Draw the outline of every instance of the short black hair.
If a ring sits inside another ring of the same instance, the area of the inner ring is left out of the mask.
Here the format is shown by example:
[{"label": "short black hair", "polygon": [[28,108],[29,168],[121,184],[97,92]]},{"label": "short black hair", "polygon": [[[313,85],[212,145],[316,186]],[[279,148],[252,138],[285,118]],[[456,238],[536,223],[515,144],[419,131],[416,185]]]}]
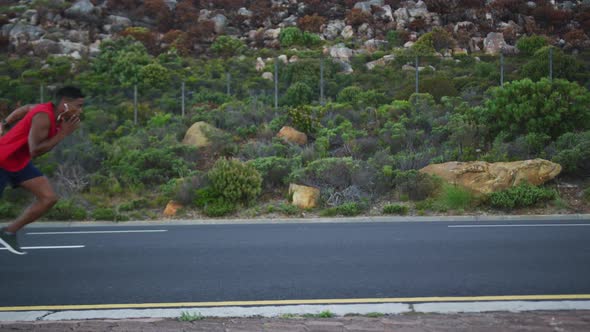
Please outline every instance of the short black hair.
[{"label": "short black hair", "polygon": [[79,88],[71,86],[65,86],[63,87],[57,91],[56,96],[58,101],[62,101],[62,98],[72,99],[76,99],[83,98],[85,97],[81,90]]}]

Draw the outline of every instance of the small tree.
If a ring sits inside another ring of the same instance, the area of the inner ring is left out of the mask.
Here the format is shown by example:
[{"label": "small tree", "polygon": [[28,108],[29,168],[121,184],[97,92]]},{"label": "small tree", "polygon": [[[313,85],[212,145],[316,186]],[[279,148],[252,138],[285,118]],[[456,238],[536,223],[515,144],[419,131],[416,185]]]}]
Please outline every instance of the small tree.
[{"label": "small tree", "polygon": [[529,133],[540,133],[555,138],[566,132],[590,128],[590,109],[586,106],[590,104],[590,91],[576,83],[560,79],[552,81],[545,79],[535,82],[528,79],[523,80],[510,82],[501,87],[492,88],[489,92],[490,98],[486,100],[483,106],[476,109],[478,122],[488,127],[492,139],[498,134],[503,131],[513,138],[520,135],[525,135]]}]

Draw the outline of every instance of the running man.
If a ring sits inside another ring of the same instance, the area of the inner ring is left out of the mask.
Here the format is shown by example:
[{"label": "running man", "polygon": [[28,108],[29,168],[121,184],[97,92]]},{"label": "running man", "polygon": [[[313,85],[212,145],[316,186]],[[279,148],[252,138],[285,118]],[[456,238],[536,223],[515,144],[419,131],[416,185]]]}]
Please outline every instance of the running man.
[{"label": "running man", "polygon": [[[8,182],[14,187],[19,186],[30,192],[35,196],[35,200],[20,216],[7,226],[0,230],[0,243],[12,253],[20,255],[26,254],[18,245],[17,232],[26,225],[35,221],[46,213],[59,200],[47,178],[32,164],[31,160],[50,151],[59,143],[74,132],[80,126],[80,119],[79,115],[82,111],[84,96],[77,87],[65,87],[57,91],[57,104],[50,102],[33,106],[29,105],[18,108],[2,121],[0,128],[0,198]],[[7,132],[7,127],[13,125],[11,129]]]}]

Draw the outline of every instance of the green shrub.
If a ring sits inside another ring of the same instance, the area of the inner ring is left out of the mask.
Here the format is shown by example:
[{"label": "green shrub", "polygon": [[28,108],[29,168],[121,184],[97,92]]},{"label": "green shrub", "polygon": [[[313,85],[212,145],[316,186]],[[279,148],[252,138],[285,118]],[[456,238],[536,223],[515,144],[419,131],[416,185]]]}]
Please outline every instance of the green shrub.
[{"label": "green shrub", "polygon": [[302,82],[296,82],[288,88],[283,99],[283,104],[290,106],[298,106],[310,104],[312,100],[313,96],[313,90],[306,84]]},{"label": "green shrub", "polygon": [[523,36],[517,41],[516,46],[521,53],[525,55],[533,55],[537,51],[542,48],[548,45],[548,41],[547,37],[543,36],[535,35],[529,36]]},{"label": "green shrub", "polygon": [[586,177],[590,174],[590,131],[586,131],[581,133],[566,133],[558,138],[554,145],[557,152],[551,160],[561,165],[565,174],[576,175]]},{"label": "green shrub", "polygon": [[406,215],[408,212],[408,207],[403,205],[393,204],[388,204],[383,207],[383,213],[386,214]]},{"label": "green shrub", "polygon": [[57,220],[61,221],[72,220],[76,220],[78,221],[87,219],[87,213],[86,209],[82,208],[72,200],[66,199],[60,199],[47,213],[44,217],[50,220]]},{"label": "green shrub", "polygon": [[551,81],[545,78],[535,83],[529,79],[510,82],[501,87],[493,88],[489,91],[490,98],[485,101],[484,106],[476,109],[477,121],[488,128],[491,140],[503,131],[513,138],[520,135],[525,135],[529,133],[540,133],[555,138],[567,132],[590,128],[590,109],[585,106],[590,104],[590,92],[578,84],[559,79]]},{"label": "green shrub", "polygon": [[341,90],[338,94],[336,100],[339,103],[347,103],[354,104],[358,103],[359,99],[359,97],[363,91],[360,87],[356,86],[348,86]]},{"label": "green shrub", "polygon": [[278,188],[283,185],[287,184],[289,174],[297,167],[301,164],[300,160],[295,158],[288,158],[276,157],[267,157],[255,159],[248,162],[250,164],[261,174],[264,188],[269,189]]},{"label": "green shrub", "polygon": [[320,107],[302,106],[303,107],[292,108],[288,109],[288,113],[289,117],[292,121],[293,125],[296,129],[308,134],[314,132],[320,128],[320,121],[323,116],[325,112],[325,109]]},{"label": "green shrub", "polygon": [[120,204],[118,208],[119,211],[124,212],[140,209],[148,207],[150,203],[148,200],[144,198],[139,198],[141,199],[135,199],[125,203]]},{"label": "green shrub", "polygon": [[338,206],[322,210],[319,215],[325,217],[338,215],[349,216],[356,216],[362,213],[366,208],[363,204],[355,202],[349,202]]},{"label": "green shrub", "polygon": [[96,220],[105,221],[116,221],[120,220],[120,215],[118,215],[114,209],[110,208],[98,208],[93,211],[92,212],[91,216]]},{"label": "green shrub", "polygon": [[521,183],[520,185],[501,191],[490,194],[489,199],[490,197],[489,204],[495,208],[508,209],[533,206],[539,203],[554,199],[558,196],[554,190],[547,188],[533,186],[526,183]]},{"label": "green shrub", "polygon": [[226,215],[234,212],[237,207],[235,202],[231,202],[226,199],[217,191],[211,187],[206,187],[199,189],[195,190],[194,199],[193,204],[202,210],[204,214],[210,217],[218,217]]},{"label": "green shrub", "polygon": [[17,217],[18,213],[17,208],[15,205],[8,202],[0,202],[0,219],[11,219]]},{"label": "green shrub", "polygon": [[261,190],[262,178],[259,172],[251,165],[243,163],[239,160],[227,159],[220,159],[215,163],[213,167],[208,173],[208,177],[210,181],[212,188],[220,194],[225,199],[229,202],[236,203],[240,202],[247,203],[251,202],[260,194]]},{"label": "green shrub", "polygon": [[440,184],[435,179],[429,175],[415,170],[402,171],[398,170],[394,170],[394,186],[400,195],[407,195],[410,200],[417,201],[423,200],[435,193]]},{"label": "green shrub", "polygon": [[559,49],[548,46],[540,49],[536,51],[533,58],[526,64],[522,68],[521,73],[523,77],[529,78],[535,81],[540,79],[549,77],[549,55],[550,49],[553,49],[553,56],[552,54],[553,63],[552,67],[553,73],[553,78],[565,79],[571,81],[581,81],[581,79],[585,77],[585,72],[584,65],[580,62],[574,56],[565,54]]},{"label": "green shrub", "polygon": [[438,198],[438,202],[447,209],[456,210],[465,210],[471,207],[474,202],[474,198],[471,192],[463,188],[457,186],[451,185],[445,185],[440,196]]}]

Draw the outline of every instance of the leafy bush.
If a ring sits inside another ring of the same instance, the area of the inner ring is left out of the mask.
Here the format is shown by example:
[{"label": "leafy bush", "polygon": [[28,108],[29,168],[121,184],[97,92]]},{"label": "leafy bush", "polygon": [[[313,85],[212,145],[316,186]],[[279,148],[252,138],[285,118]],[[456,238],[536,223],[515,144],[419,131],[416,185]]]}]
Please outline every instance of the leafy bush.
[{"label": "leafy bush", "polygon": [[76,220],[78,221],[87,219],[87,211],[78,204],[72,200],[64,199],[60,199],[47,213],[44,217],[50,220],[60,220],[58,221]]},{"label": "leafy bush", "polygon": [[525,55],[533,55],[535,52],[549,44],[547,37],[538,35],[532,35],[530,36],[523,36],[517,41],[516,46],[521,53]]},{"label": "leafy bush", "polygon": [[15,205],[8,202],[0,202],[0,219],[9,219],[17,217],[18,213],[17,208]]},{"label": "leafy bush", "polygon": [[234,212],[237,207],[235,202],[231,202],[226,199],[217,191],[211,187],[207,187],[195,190],[194,199],[194,204],[203,211],[204,214],[210,217],[218,217],[226,215]]},{"label": "leafy bush", "polygon": [[345,203],[341,205],[323,210],[320,212],[320,216],[326,217],[331,216],[339,215],[350,216],[356,216],[362,213],[366,208],[362,204],[354,202],[348,202],[350,203]]},{"label": "leafy bush", "polygon": [[313,107],[309,106],[301,106],[303,107],[292,108],[288,109],[288,113],[289,117],[292,121],[294,127],[299,130],[305,133],[312,133],[319,129],[320,125],[320,121],[324,114],[325,110],[322,108]]},{"label": "leafy bush", "polygon": [[403,205],[393,204],[388,204],[383,207],[383,213],[386,214],[406,215],[408,212],[408,207]]},{"label": "leafy bush", "polygon": [[451,185],[445,185],[441,194],[438,198],[439,203],[447,209],[456,210],[464,210],[470,208],[474,202],[474,198],[472,194],[467,190],[460,187]]},{"label": "leafy bush", "polygon": [[521,183],[520,185],[498,192],[492,193],[489,198],[490,205],[497,208],[508,209],[533,206],[539,203],[551,200],[557,197],[557,194],[554,190],[547,188],[533,186],[526,183]]},{"label": "leafy bush", "polygon": [[490,98],[486,100],[483,106],[476,109],[477,121],[482,124],[486,125],[492,138],[504,131],[513,137],[529,133],[541,133],[556,138],[564,133],[576,130],[590,128],[590,109],[584,106],[590,104],[590,92],[578,84],[559,79],[551,81],[547,79],[543,79],[538,82],[534,82],[528,79],[514,81],[490,90]]},{"label": "leafy bush", "polygon": [[91,216],[96,220],[107,221],[116,221],[121,220],[122,216],[118,215],[114,209],[110,208],[98,208],[93,211],[92,212]]},{"label": "leafy bush", "polygon": [[423,200],[435,193],[439,185],[430,175],[413,170],[404,171],[394,170],[394,186],[400,195],[407,195],[408,198],[415,201]]},{"label": "leafy bush", "polygon": [[269,189],[277,188],[287,183],[288,175],[301,163],[300,160],[292,158],[285,158],[272,156],[272,157],[259,158],[248,162],[250,164],[260,173],[263,179],[263,184],[264,188]]},{"label": "leafy bush", "polygon": [[313,96],[313,92],[311,88],[306,84],[301,82],[297,82],[289,87],[286,92],[285,96],[283,98],[283,103],[290,106],[297,106],[309,104],[311,103]]},{"label": "leafy bush", "polygon": [[565,79],[571,81],[578,81],[585,77],[585,71],[583,65],[573,56],[564,54],[561,50],[549,46],[540,49],[535,53],[533,59],[524,65],[521,72],[523,77],[527,77],[533,80],[538,80],[549,77],[549,55],[550,49],[553,49],[553,64],[552,68],[553,72],[553,78]]},{"label": "leafy bush", "polygon": [[586,177],[590,174],[590,131],[580,133],[566,133],[558,138],[553,147],[557,152],[551,160],[561,165],[564,173]]},{"label": "leafy bush", "polygon": [[208,173],[208,177],[213,189],[229,202],[236,203],[240,202],[247,203],[251,202],[260,194],[261,190],[262,178],[259,172],[251,165],[243,163],[238,160],[229,159],[219,159]]},{"label": "leafy bush", "polygon": [[310,162],[306,167],[297,170],[292,173],[290,177],[292,182],[301,183],[305,185],[318,187],[327,192],[332,191],[341,191],[353,185],[359,188],[364,192],[371,192],[372,190],[375,178],[377,172],[367,163],[347,157],[343,158],[324,158]]},{"label": "leafy bush", "polygon": [[279,40],[282,47],[301,46],[307,46],[305,47],[315,46],[321,44],[321,38],[316,34],[310,33],[306,31],[302,32],[299,28],[295,27],[288,27],[283,29],[282,29],[279,35]]}]

